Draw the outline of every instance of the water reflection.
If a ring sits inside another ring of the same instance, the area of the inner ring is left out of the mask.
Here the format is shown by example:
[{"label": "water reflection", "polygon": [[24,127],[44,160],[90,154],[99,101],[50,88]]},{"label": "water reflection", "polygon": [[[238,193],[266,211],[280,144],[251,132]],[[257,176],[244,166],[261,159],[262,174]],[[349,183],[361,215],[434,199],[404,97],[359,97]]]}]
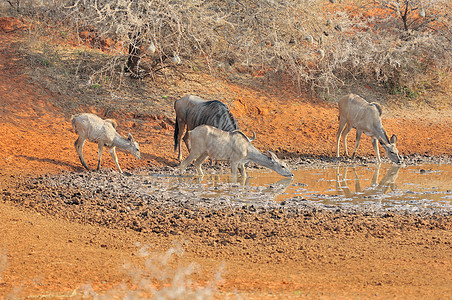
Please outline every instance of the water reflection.
[{"label": "water reflection", "polygon": [[437,165],[433,164],[413,166],[387,165],[383,164],[368,166],[334,166],[314,169],[308,168],[295,171],[293,179],[282,177],[273,172],[263,171],[248,171],[249,177],[239,177],[233,180],[229,174],[194,176],[184,176],[155,174],[146,176],[149,180],[145,181],[145,192],[150,193],[166,192],[168,196],[181,197],[188,197],[192,199],[210,199],[214,201],[225,199],[229,201],[251,201],[256,200],[281,201],[295,197],[327,204],[340,205],[345,204],[364,205],[375,204],[385,206],[411,206],[436,207],[452,209],[452,165]]},{"label": "water reflection", "polygon": [[188,181],[199,184],[204,183],[218,184],[219,183],[236,183],[243,186],[247,185],[251,185],[249,183],[249,177],[245,176],[239,176],[235,178],[233,178],[230,176],[214,174],[215,175],[203,175],[187,176],[183,176],[179,177],[179,182],[188,182]]},{"label": "water reflection", "polygon": [[378,179],[380,175],[381,166],[379,163],[371,179],[371,184],[363,189],[361,186],[361,182],[357,172],[356,167],[351,167],[354,175],[355,188],[354,192],[350,189],[347,183],[348,179],[347,178],[348,167],[343,168],[344,170],[342,176],[341,176],[339,167],[337,167],[336,176],[336,189],[338,193],[343,195],[348,198],[356,197],[359,198],[368,198],[369,196],[373,196],[386,193],[389,191],[394,191],[397,189],[396,180],[399,174],[401,166],[397,165],[394,165],[389,168],[383,178],[378,182]]},{"label": "water reflection", "polygon": [[[436,164],[412,166],[388,165],[383,164],[372,166],[340,166],[318,169],[304,169],[295,171],[294,182],[275,198],[276,201],[282,201],[290,198],[297,197],[330,205],[352,204],[357,205],[363,205],[376,204],[384,206],[414,206],[452,208],[452,165],[434,165]],[[251,185],[271,185],[272,177],[266,177],[271,174],[257,173],[252,173]]]},{"label": "water reflection", "polygon": [[266,192],[270,192],[275,196],[277,196],[283,194],[294,181],[294,178],[292,177],[286,177],[278,181],[274,184],[272,184],[266,189],[262,191]]},{"label": "water reflection", "polygon": [[[181,188],[185,189],[189,188],[186,184],[196,184],[195,188],[207,191],[216,191],[215,195],[221,195],[225,196],[234,195],[238,190],[243,191],[255,192],[257,191],[265,196],[275,198],[279,195],[283,194],[290,187],[294,180],[294,177],[284,177],[279,180],[273,180],[273,177],[263,176],[267,173],[261,173],[256,177],[244,176],[240,176],[236,178],[226,175],[217,175],[187,176],[177,177],[177,181],[180,185],[176,188]],[[263,179],[265,183],[262,182]]]}]

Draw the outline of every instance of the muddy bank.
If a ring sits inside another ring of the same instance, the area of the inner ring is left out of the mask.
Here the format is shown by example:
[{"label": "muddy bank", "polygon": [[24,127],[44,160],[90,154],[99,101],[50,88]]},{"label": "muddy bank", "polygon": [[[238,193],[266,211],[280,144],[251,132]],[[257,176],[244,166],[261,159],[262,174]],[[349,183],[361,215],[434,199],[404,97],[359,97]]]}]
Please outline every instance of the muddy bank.
[{"label": "muddy bank", "polygon": [[[85,224],[103,225],[112,228],[130,228],[139,232],[151,232],[165,235],[188,236],[192,238],[206,239],[211,246],[220,243],[224,245],[237,243],[237,239],[251,240],[263,242],[274,239],[340,235],[348,236],[361,235],[381,236],[397,234],[398,230],[416,230],[421,227],[449,230],[452,226],[452,211],[445,209],[417,206],[413,207],[385,207],[379,204],[369,205],[329,205],[296,197],[281,202],[273,201],[275,194],[286,185],[292,184],[292,180],[284,178],[268,187],[248,186],[241,181],[220,183],[207,189],[200,185],[198,177],[180,177],[178,168],[165,167],[149,169],[140,169],[126,175],[110,170],[103,170],[99,172],[66,172],[56,175],[46,175],[23,179],[16,188],[3,191],[2,201],[12,202],[22,207],[34,210],[44,215],[52,215]],[[295,169],[310,167],[331,167],[338,164],[335,159],[325,160],[310,158],[292,158],[287,161]],[[451,163],[451,157],[432,157],[415,156],[404,159],[406,164],[427,163]],[[204,165],[207,174],[229,173],[228,163],[222,163],[218,166]],[[214,195],[218,189],[229,189],[230,193]],[[361,165],[371,159],[358,160]],[[262,169],[251,164],[250,169]],[[339,164],[347,163],[347,160],[341,159]],[[187,174],[193,173],[192,168]]]}]

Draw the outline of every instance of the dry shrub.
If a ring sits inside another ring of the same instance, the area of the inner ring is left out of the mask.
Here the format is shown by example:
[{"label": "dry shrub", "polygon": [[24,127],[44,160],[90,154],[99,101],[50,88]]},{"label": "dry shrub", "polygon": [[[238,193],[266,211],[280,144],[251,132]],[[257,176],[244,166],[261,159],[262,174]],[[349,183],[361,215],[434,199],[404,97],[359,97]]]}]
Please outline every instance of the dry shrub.
[{"label": "dry shrub", "polygon": [[[135,78],[175,75],[182,76],[182,72],[205,70],[215,74],[231,71],[266,74],[288,74],[298,86],[309,88],[320,93],[329,93],[352,81],[378,82],[394,93],[418,92],[425,88],[433,88],[451,69],[451,45],[449,3],[442,0],[429,1],[425,4],[419,0],[405,1],[406,7],[397,7],[398,1],[340,1],[333,4],[324,0],[289,0],[201,1],[141,0],[136,1],[120,0],[72,0],[68,1],[28,1],[35,11],[52,19],[72,25],[79,32],[93,32],[98,41],[113,40],[104,51],[108,52],[108,60],[90,76],[92,84],[120,83],[126,73]],[[196,65],[200,57],[206,64],[200,68]]]},{"label": "dry shrub", "polygon": [[[450,15],[444,12],[450,11],[450,3],[438,0],[426,2],[417,0],[402,2],[407,6],[398,7],[398,1],[380,1],[366,7],[360,7],[359,13],[355,14],[353,20],[353,30],[341,36],[341,41],[336,44],[342,48],[332,52],[342,57],[336,61],[344,61],[342,69],[354,76],[368,80],[374,80],[385,85],[391,93],[413,97],[427,88],[434,88],[442,79],[444,73],[451,73],[452,61],[448,58],[452,54],[450,29],[447,27],[450,22]],[[420,8],[427,14],[423,17],[419,16]]]}]

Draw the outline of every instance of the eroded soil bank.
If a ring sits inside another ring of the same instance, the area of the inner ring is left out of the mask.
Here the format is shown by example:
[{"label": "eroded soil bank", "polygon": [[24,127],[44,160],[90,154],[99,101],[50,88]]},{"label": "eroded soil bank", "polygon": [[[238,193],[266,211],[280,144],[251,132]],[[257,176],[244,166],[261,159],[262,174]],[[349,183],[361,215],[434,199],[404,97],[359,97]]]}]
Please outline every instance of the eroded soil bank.
[{"label": "eroded soil bank", "polygon": [[[173,175],[178,171],[172,141],[172,119],[160,116],[142,119],[118,115],[121,135],[131,131],[140,143],[143,159],[139,161],[123,153],[118,153],[121,166],[133,176],[123,176],[114,171],[114,164],[106,154],[101,172],[87,172],[83,170],[73,147],[76,136],[71,128],[68,116],[52,103],[61,97],[30,79],[24,71],[28,68],[25,58],[16,55],[17,43],[21,38],[14,29],[0,29],[0,42],[4,47],[0,54],[0,149],[0,297],[11,298],[41,297],[52,298],[93,296],[97,293],[113,295],[148,295],[157,289],[172,288],[174,292],[183,283],[191,287],[182,291],[187,294],[203,286],[205,292],[218,293],[219,297],[259,299],[266,298],[403,298],[442,299],[452,297],[451,213],[426,210],[412,213],[377,210],[354,210],[317,206],[299,199],[262,205],[257,202],[235,205],[225,199],[209,200],[184,194],[175,197],[164,192],[139,193],[153,184],[134,179],[141,171]],[[234,101],[231,106],[242,128],[257,128],[256,148],[275,150],[294,167],[339,163],[333,158],[337,111],[334,105],[306,102],[285,93],[283,102],[279,94],[268,90],[264,93],[225,81],[220,84],[229,92],[221,95]],[[389,131],[399,134],[400,149],[408,163],[438,162],[450,163],[451,148],[450,139],[451,117],[447,110],[426,115],[394,110],[384,119]],[[369,140],[363,138],[359,163],[374,164]],[[88,143],[84,152],[89,165],[94,167],[98,148]],[[170,278],[192,269],[191,282],[184,277],[176,284]],[[220,82],[204,81],[207,94]],[[191,91],[181,83],[179,94]],[[227,172],[223,169],[206,169],[206,172]],[[357,163],[341,159],[340,164]]]}]

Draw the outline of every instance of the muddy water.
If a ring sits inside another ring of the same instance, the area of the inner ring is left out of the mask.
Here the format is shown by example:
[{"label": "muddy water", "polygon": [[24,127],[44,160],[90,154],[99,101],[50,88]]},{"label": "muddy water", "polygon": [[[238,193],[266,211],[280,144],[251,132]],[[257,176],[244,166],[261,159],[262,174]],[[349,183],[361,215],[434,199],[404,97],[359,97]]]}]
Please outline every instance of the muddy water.
[{"label": "muddy water", "polygon": [[380,165],[348,167],[344,166],[334,167],[330,166],[319,169],[301,169],[294,172],[295,175],[293,179],[282,177],[273,172],[250,171],[248,178],[232,182],[229,175],[207,175],[203,177],[182,177],[166,178],[172,192],[187,193],[194,193],[203,198],[218,198],[225,197],[242,201],[269,199],[282,201],[293,198],[299,198],[321,203],[327,205],[377,205],[383,207],[404,207],[435,208],[452,210],[452,165],[427,164],[403,167],[387,164]]}]

